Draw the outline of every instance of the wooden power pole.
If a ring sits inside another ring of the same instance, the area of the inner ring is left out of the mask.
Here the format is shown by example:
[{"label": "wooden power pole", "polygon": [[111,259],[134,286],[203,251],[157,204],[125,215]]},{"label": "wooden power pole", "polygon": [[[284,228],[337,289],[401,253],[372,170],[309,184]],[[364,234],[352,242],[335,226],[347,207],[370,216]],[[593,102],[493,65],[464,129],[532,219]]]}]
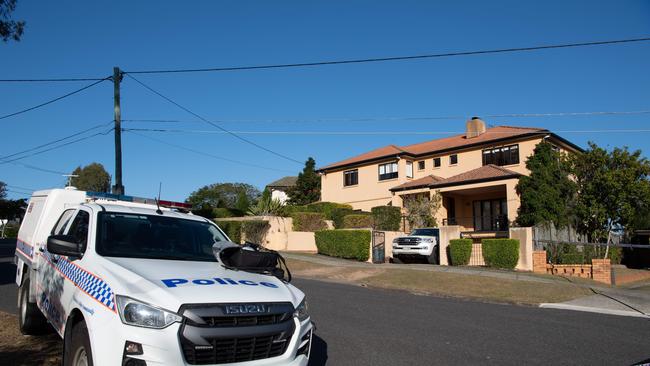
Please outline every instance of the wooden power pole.
[{"label": "wooden power pole", "polygon": [[122,73],[118,67],[114,67],[113,73],[114,93],[114,119],[115,127],[114,125],[115,147],[115,184],[112,188],[112,193],[122,195],[126,192],[125,191],[122,181],[122,162],[121,139],[121,121],[120,98],[120,85],[122,78]]}]

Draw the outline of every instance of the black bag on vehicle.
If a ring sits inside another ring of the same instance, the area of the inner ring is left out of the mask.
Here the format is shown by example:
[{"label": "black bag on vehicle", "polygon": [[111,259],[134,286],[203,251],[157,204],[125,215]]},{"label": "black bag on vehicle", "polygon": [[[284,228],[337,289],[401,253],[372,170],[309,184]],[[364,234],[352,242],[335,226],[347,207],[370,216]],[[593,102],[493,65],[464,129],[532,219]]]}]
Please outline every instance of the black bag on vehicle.
[{"label": "black bag on vehicle", "polygon": [[224,267],[233,270],[239,270],[261,274],[272,275],[282,280],[291,281],[291,275],[284,259],[278,252],[267,249],[258,244],[247,242],[240,246],[229,246],[222,249],[218,252],[218,259]]}]

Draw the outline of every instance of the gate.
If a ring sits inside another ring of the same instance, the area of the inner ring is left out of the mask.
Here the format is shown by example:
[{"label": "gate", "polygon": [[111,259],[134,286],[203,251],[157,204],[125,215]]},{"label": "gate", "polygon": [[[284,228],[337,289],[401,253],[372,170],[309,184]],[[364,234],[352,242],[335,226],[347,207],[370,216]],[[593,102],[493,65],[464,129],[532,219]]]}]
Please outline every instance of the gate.
[{"label": "gate", "polygon": [[381,231],[372,231],[372,263],[385,263],[385,232]]}]

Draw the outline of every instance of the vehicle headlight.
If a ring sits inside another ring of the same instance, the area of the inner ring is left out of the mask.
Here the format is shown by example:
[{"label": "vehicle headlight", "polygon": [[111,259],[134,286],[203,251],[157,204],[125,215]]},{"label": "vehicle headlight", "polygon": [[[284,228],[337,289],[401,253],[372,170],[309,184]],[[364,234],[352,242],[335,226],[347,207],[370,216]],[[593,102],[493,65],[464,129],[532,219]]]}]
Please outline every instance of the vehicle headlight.
[{"label": "vehicle headlight", "polygon": [[427,243],[431,243],[435,240],[432,238],[424,238],[423,237],[422,242]]},{"label": "vehicle headlight", "polygon": [[129,325],[150,328],[154,328],[161,329],[166,327],[175,322],[180,322],[182,317],[174,313],[134,299],[124,296],[116,295],[116,300],[120,317],[123,323]]},{"label": "vehicle headlight", "polygon": [[309,318],[308,307],[308,305],[306,299],[303,299],[303,300],[294,311],[294,316],[297,317],[300,322],[301,322]]},{"label": "vehicle headlight", "polygon": [[398,238],[396,238],[392,240],[392,243],[397,244],[398,242]]}]

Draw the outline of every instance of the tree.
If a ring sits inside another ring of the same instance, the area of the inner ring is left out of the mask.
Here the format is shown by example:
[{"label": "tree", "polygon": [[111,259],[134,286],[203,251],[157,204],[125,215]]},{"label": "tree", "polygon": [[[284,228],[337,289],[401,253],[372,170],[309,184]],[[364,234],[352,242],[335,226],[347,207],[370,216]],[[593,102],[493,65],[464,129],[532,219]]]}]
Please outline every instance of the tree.
[{"label": "tree", "polygon": [[82,168],[80,165],[71,174],[76,176],[71,178],[71,185],[80,190],[99,192],[110,192],[111,175],[104,169],[103,165],[98,163],[92,163]]},{"label": "tree", "polygon": [[16,5],[16,0],[0,0],[0,36],[4,42],[6,42],[11,39],[15,41],[19,41],[24,31],[25,23],[24,21],[18,21],[12,20],[11,15],[15,9]]},{"label": "tree", "polygon": [[6,183],[0,181],[0,200],[4,199],[6,196]]},{"label": "tree", "polygon": [[403,205],[407,212],[406,217],[410,227],[414,229],[417,228],[437,226],[437,222],[435,215],[441,206],[442,198],[437,190],[431,197],[425,194],[419,194],[404,196]]},{"label": "tree", "polygon": [[288,193],[290,198],[289,203],[293,205],[303,205],[319,201],[321,192],[321,180],[319,175],[315,170],[316,163],[313,158],[309,157],[302,172],[298,176],[295,187],[291,188]]},{"label": "tree", "polygon": [[186,202],[192,205],[194,210],[207,209],[211,210],[217,208],[228,208],[226,209],[241,211],[240,214],[244,214],[252,202],[256,202],[261,194],[257,188],[249,184],[243,183],[217,183],[206,185],[191,193]]},{"label": "tree", "polygon": [[575,185],[569,177],[569,168],[566,156],[557,151],[551,144],[544,141],[535,146],[534,154],[527,159],[526,166],[531,175],[520,177],[516,189],[521,199],[521,203],[516,221],[518,225],[525,226],[546,225],[553,224],[556,229],[566,227],[569,223],[569,216],[570,204],[575,194]]},{"label": "tree", "polygon": [[572,160],[572,173],[575,178],[578,190],[574,211],[578,232],[587,236],[589,242],[601,242],[606,241],[607,245],[604,257],[608,254],[613,231],[626,231],[631,234],[639,223],[639,213],[648,211],[650,207],[650,162],[645,158],[641,158],[641,151],[629,152],[627,148],[616,148],[609,152],[590,142],[590,147],[585,153],[574,156]]}]

